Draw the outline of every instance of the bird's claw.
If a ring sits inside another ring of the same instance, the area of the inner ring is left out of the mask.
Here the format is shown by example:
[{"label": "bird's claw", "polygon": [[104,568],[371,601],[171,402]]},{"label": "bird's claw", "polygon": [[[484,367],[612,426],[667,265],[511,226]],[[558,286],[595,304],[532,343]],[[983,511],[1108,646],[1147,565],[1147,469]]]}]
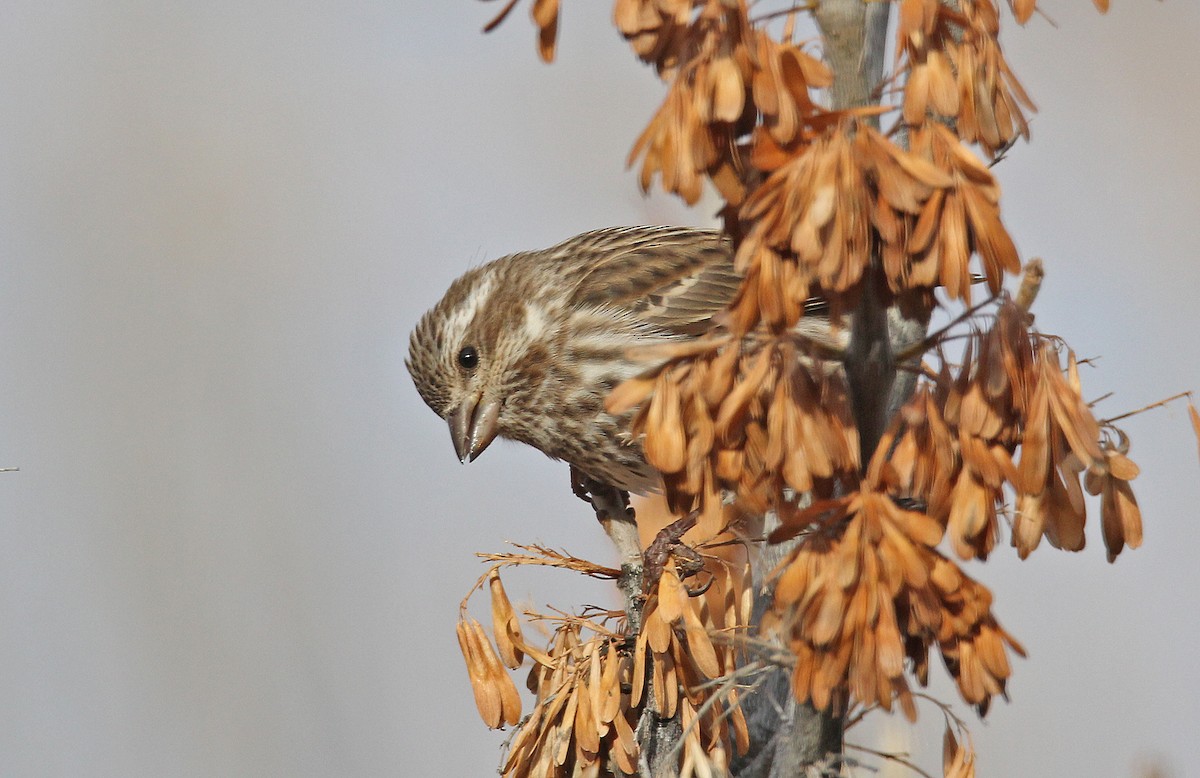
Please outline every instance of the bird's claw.
[{"label": "bird's claw", "polygon": [[[683,535],[695,525],[700,514],[697,509],[661,529],[643,554],[645,584],[647,588],[657,582],[661,576],[668,560],[674,559],[676,570],[681,581],[697,574],[704,569],[704,561],[700,553],[682,541]],[[690,596],[700,596],[712,585],[712,577],[703,585],[694,589],[684,587]]]}]

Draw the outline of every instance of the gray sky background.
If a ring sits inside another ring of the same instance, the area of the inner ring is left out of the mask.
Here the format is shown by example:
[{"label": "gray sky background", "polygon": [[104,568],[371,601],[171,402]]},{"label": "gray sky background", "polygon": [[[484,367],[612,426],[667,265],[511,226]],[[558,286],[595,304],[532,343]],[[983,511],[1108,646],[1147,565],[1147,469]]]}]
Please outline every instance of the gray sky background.
[{"label": "gray sky background", "polygon": [[[458,601],[482,569],[472,552],[501,549],[506,540],[543,542],[603,561],[612,557],[588,510],[568,492],[566,467],[511,444],[497,446],[469,468],[456,463],[444,425],[422,405],[402,367],[409,329],[452,279],[472,264],[608,224],[708,221],[664,198],[642,198],[622,161],[663,90],[608,26],[608,4],[566,1],[559,64],[539,64],[524,6],[493,36],[478,33],[497,6],[464,2],[7,2],[0,37],[0,464],[22,469],[0,476],[0,776],[481,776],[493,774],[502,737],[479,724],[453,633]],[[1042,110],[1033,123],[1034,140],[999,166],[1007,221],[1025,256],[1044,255],[1050,271],[1036,310],[1041,328],[1066,336],[1082,356],[1103,356],[1083,377],[1091,398],[1114,390],[1100,412],[1109,416],[1200,385],[1200,183],[1199,9],[1193,2],[1118,2],[1103,18],[1084,0],[1045,0],[1058,30],[1041,20],[1008,33],[1009,57]],[[1183,405],[1130,419],[1147,546],[1107,566],[1094,521],[1085,553],[1070,556],[1044,548],[1023,564],[1004,548],[972,572],[995,589],[999,619],[1029,648],[1002,703],[975,730],[983,775],[1130,776],[1150,761],[1186,776],[1200,761],[1200,675],[1195,658],[1200,608],[1200,464]],[[608,598],[604,589],[549,573],[511,577],[513,596],[565,606]],[[941,724],[928,708],[915,738],[938,748]]]}]

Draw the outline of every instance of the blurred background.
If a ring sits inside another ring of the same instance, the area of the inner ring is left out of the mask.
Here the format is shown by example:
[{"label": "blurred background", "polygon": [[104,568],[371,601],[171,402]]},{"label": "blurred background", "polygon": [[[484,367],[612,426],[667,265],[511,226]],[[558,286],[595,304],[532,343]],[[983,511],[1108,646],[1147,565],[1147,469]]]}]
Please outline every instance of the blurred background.
[{"label": "blurred background", "polygon": [[[0,776],[489,776],[504,738],[479,723],[453,632],[458,602],[483,569],[473,553],[535,540],[604,562],[613,556],[587,508],[570,494],[566,466],[513,444],[497,445],[469,468],[457,464],[444,424],[423,406],[402,366],[409,330],[452,280],[471,265],[604,225],[666,222],[708,224],[713,208],[688,211],[666,197],[643,198],[622,162],[663,91],[610,27],[608,3],[565,2],[558,63],[539,63],[525,4],[493,35],[479,33],[498,6],[468,2],[9,2],[0,21],[0,464],[21,470],[0,475]],[[1200,189],[1200,56],[1200,7],[1193,3],[1118,3],[1102,18],[1086,0],[1044,0],[1058,28],[1041,18],[1007,33],[1009,58],[1039,106],[1031,145],[1019,145],[999,167],[1007,222],[1025,256],[1045,256],[1049,273],[1036,309],[1041,328],[1067,337],[1082,357],[1101,357],[1083,380],[1106,417],[1200,385]],[[1200,463],[1183,404],[1130,419],[1147,544],[1106,565],[1095,519],[1083,554],[1039,550],[1024,564],[1004,549],[970,571],[994,589],[998,617],[1029,649],[1010,686],[1011,700],[974,725],[981,775],[1183,775],[1200,762],[1200,675],[1194,653],[1200,634]],[[511,596],[564,607],[612,600],[605,587],[548,572],[508,578]],[[927,768],[939,770],[941,716],[928,706],[911,742],[888,720],[849,739],[916,751]],[[934,693],[953,698],[937,667]]]}]

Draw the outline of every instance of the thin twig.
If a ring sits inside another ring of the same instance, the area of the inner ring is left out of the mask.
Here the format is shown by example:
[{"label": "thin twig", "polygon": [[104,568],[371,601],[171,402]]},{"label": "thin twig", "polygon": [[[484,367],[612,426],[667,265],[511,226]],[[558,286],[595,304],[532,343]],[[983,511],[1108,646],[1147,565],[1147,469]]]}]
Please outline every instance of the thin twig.
[{"label": "thin twig", "polygon": [[985,300],[961,313],[949,323],[924,339],[897,352],[896,357],[897,363],[925,353],[929,348],[938,343],[940,338],[953,328],[972,317],[982,309],[996,302],[1001,294],[994,294]]},{"label": "thin twig", "polygon": [[1173,396],[1117,416],[1102,420],[1098,423],[1102,426],[1107,426],[1113,423],[1156,408],[1162,407],[1171,402],[1186,397],[1190,399],[1193,395],[1193,391],[1184,391]]},{"label": "thin twig", "polygon": [[864,746],[847,742],[846,747],[870,754],[879,758],[885,759],[899,764],[926,778],[935,778],[931,774],[925,771],[912,762],[896,753],[884,752]]},{"label": "thin twig", "polygon": [[809,12],[815,9],[818,4],[817,0],[808,0],[808,2],[798,3],[788,8],[770,12],[764,14],[750,19],[751,24],[758,25],[771,20],[777,18],[800,12]]},{"label": "thin twig", "polygon": [[[607,627],[602,623],[591,618],[570,613],[551,606],[546,606],[552,611],[559,615],[554,616],[528,609],[523,610],[523,614],[527,617],[531,624],[541,622],[563,625],[574,623],[579,625],[580,629],[586,628],[590,630],[602,639],[623,640],[625,636]],[[624,611],[614,611],[602,609],[596,609],[604,615],[603,622],[624,618]]]},{"label": "thin twig", "polygon": [[603,579],[616,579],[620,574],[619,570],[587,561],[572,555],[564,550],[560,552],[540,545],[512,543],[516,547],[534,553],[526,555],[507,552],[478,552],[476,556],[486,561],[494,562],[501,566],[534,565],[568,569],[593,577]]},{"label": "thin twig", "polygon": [[848,730],[853,726],[859,723],[869,714],[874,711],[879,709],[878,704],[872,703],[871,705],[861,706],[847,719],[846,728]]}]

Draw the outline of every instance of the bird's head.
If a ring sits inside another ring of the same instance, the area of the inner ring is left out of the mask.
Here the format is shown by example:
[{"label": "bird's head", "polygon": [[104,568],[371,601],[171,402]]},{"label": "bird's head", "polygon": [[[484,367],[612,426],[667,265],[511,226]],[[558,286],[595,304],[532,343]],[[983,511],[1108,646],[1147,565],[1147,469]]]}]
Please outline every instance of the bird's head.
[{"label": "bird's head", "polygon": [[525,356],[527,343],[521,331],[526,308],[520,297],[515,295],[510,304],[499,298],[510,292],[500,282],[497,265],[493,263],[470,271],[453,283],[442,300],[424,315],[412,333],[406,364],[418,391],[428,406],[448,423],[456,453],[462,462],[474,461],[506,427],[505,421],[510,412],[505,405],[513,393],[516,368]]}]

